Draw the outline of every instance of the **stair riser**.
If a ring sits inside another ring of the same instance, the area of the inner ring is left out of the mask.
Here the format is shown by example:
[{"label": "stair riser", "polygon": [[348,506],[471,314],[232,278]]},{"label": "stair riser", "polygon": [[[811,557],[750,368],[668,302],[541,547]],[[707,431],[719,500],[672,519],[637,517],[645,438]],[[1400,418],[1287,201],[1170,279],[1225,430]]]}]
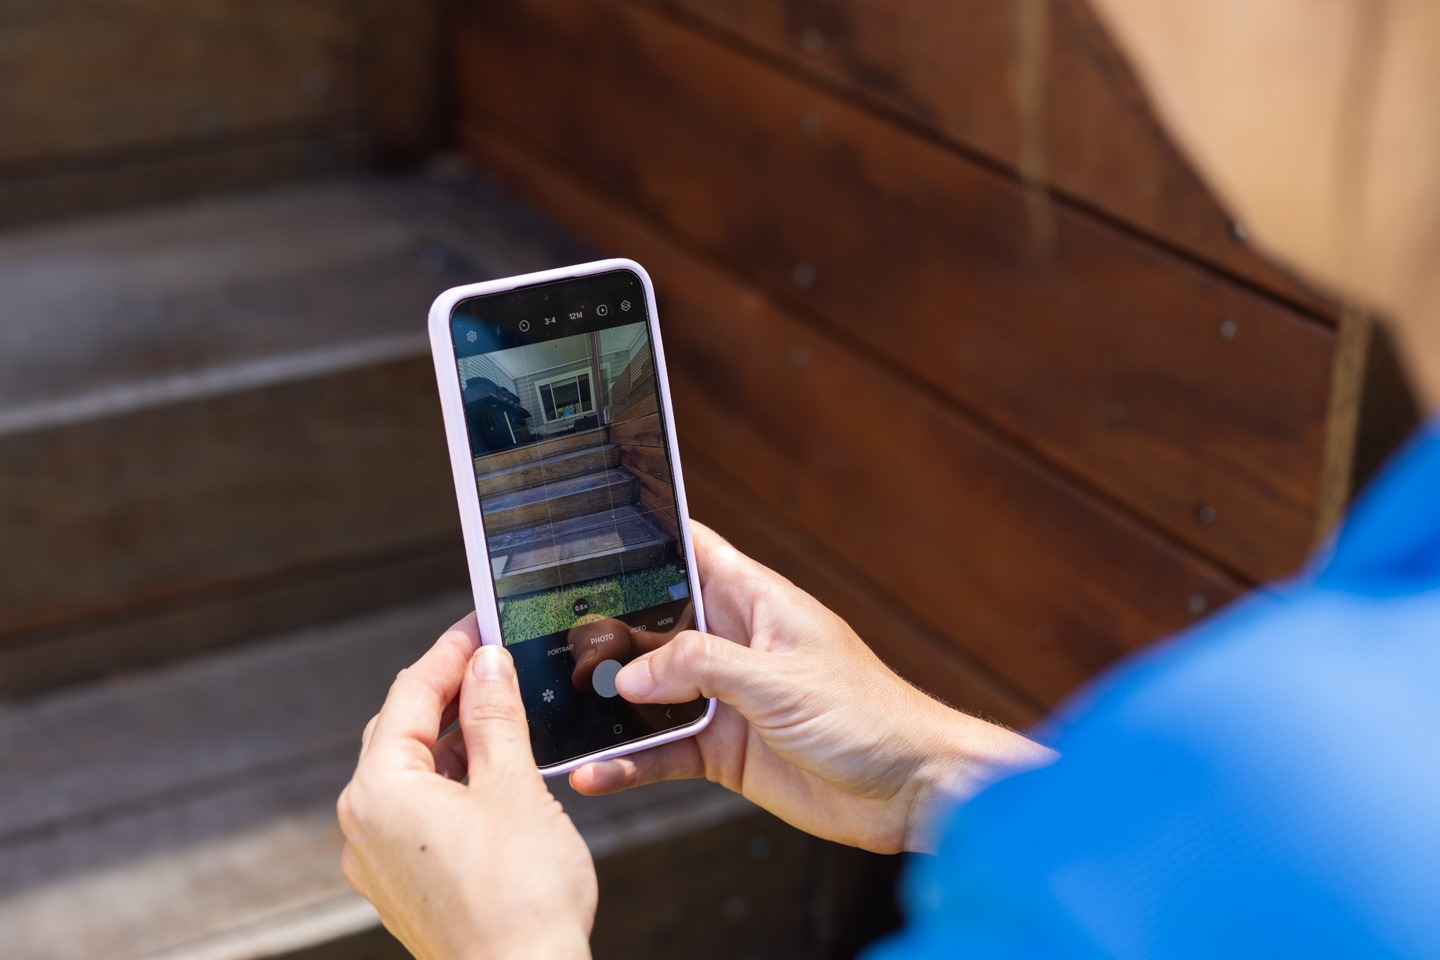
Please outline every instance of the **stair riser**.
[{"label": "stair riser", "polygon": [[557,455],[608,442],[608,429],[601,428],[546,440],[505,451],[485,455],[474,459],[474,464],[477,475],[508,469],[542,458]]},{"label": "stair riser", "polygon": [[615,575],[625,570],[638,570],[661,563],[672,545],[665,542],[652,542],[622,551],[581,558],[509,576],[502,576],[497,583],[497,597],[504,598],[524,594],[561,585]]},{"label": "stair riser", "polygon": [[590,472],[618,467],[619,463],[619,447],[607,446],[558,462],[542,461],[522,470],[506,473],[502,476],[487,475],[476,479],[481,498],[537,487],[545,483],[552,483]]},{"label": "stair riser", "polygon": [[557,521],[610,509],[617,506],[634,504],[638,498],[639,482],[633,478],[625,481],[572,494],[567,494],[523,506],[498,511],[484,515],[486,533],[491,535],[509,532],[529,526]]}]

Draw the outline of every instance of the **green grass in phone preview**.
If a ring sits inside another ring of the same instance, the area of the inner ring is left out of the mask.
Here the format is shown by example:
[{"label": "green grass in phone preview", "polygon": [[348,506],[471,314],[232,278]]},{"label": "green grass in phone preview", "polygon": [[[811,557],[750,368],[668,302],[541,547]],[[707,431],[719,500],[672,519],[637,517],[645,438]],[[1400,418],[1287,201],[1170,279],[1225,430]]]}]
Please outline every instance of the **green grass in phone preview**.
[{"label": "green grass in phone preview", "polygon": [[689,594],[685,570],[680,564],[671,562],[661,566],[599,579],[502,601],[501,624],[506,646],[571,629],[578,624],[575,609],[577,601],[585,601],[590,609],[578,622],[590,622],[656,606]]}]

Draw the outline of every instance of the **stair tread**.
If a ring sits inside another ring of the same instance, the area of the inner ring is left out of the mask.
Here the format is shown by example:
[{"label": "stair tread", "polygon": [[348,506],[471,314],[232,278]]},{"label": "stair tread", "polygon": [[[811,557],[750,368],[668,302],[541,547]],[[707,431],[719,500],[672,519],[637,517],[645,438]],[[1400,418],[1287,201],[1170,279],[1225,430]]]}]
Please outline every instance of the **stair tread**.
[{"label": "stair tread", "polygon": [[670,538],[661,536],[648,521],[630,508],[628,516],[618,516],[591,527],[560,536],[519,545],[506,552],[506,562],[503,575],[511,576],[546,566],[559,565],[570,561],[612,553],[638,550],[666,542]]},{"label": "stair tread", "polygon": [[525,507],[566,496],[594,491],[607,487],[627,485],[634,480],[634,475],[623,469],[611,468],[569,478],[514,492],[491,497],[482,501],[482,514],[489,515]]},{"label": "stair tread", "polygon": [[[379,337],[409,336],[417,355],[427,346],[415,314],[442,288],[517,267],[527,267],[554,254],[525,250],[525,236],[543,236],[535,217],[513,202],[422,178],[362,177],[301,185],[14,231],[0,238],[0,299],[7,321],[0,330],[0,403],[10,405],[172,376]],[[462,235],[452,224],[461,218],[484,221],[505,240]],[[437,210],[437,193],[450,203],[449,214]]]},{"label": "stair tread", "polygon": [[[423,314],[435,295],[449,285],[591,258],[591,253],[495,186],[452,170],[445,173],[347,178],[16,230],[0,240],[0,455],[12,468],[0,474],[0,502],[24,505],[27,521],[7,529],[7,549],[30,560],[0,572],[0,695],[12,695],[244,638],[242,625],[192,632],[172,625],[192,611],[260,591],[277,603],[277,622],[311,622],[355,609],[336,577],[460,553]],[[90,640],[96,630],[128,631],[121,645]],[[337,586],[327,594],[300,589],[325,578]],[[72,645],[50,654],[52,636]],[[554,443],[591,443],[595,438],[573,436]]]},{"label": "stair tread", "polygon": [[533,460],[526,461],[514,466],[484,474],[483,480],[493,480],[519,474],[539,466],[562,466],[572,461],[594,456],[618,448],[616,444],[607,442],[556,454],[540,456]]},{"label": "stair tread", "polygon": [[[545,437],[526,445],[475,457],[473,461],[477,475],[499,473],[510,468],[495,466],[499,463],[509,463],[516,467],[530,462],[541,450],[550,448],[559,449],[561,453],[592,448],[595,444],[587,443],[585,439],[601,435],[608,436],[608,427],[597,427],[586,430]],[[541,454],[541,459],[552,454]]]},{"label": "stair tread", "polygon": [[[38,698],[0,713],[0,751],[7,759],[7,803],[0,806],[0,930],[37,960],[82,956],[106,960],[208,956],[276,956],[379,924],[374,912],[350,890],[338,868],[341,842],[334,815],[335,797],[354,767],[359,732],[382,700],[396,670],[416,656],[472,602],[466,592],[293,633],[214,656]],[[727,820],[754,808],[702,780],[659,785],[606,798],[579,798],[560,777],[549,784],[599,859],[651,841]]]}]

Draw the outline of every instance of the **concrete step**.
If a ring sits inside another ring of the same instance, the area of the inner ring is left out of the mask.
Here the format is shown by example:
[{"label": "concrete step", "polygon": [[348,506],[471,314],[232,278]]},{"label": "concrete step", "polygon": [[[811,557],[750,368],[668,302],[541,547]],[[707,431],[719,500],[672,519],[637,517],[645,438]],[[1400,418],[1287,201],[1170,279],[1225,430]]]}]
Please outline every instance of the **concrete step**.
[{"label": "concrete step", "polygon": [[591,472],[619,467],[619,446],[607,443],[588,446],[535,459],[508,468],[485,473],[477,473],[477,486],[482,498],[528,489]]},{"label": "concrete step", "polygon": [[633,474],[623,469],[607,469],[482,500],[482,511],[488,537],[535,526],[562,521],[635,503],[639,494],[639,482]]},{"label": "concrete step", "polygon": [[510,469],[540,459],[606,443],[609,439],[607,427],[593,429],[555,436],[527,445],[478,457],[474,459],[476,475]]},{"label": "concrete step", "polygon": [[491,557],[497,580],[497,597],[504,598],[654,566],[664,560],[673,547],[674,538],[648,520],[632,506],[626,505],[493,539]]}]

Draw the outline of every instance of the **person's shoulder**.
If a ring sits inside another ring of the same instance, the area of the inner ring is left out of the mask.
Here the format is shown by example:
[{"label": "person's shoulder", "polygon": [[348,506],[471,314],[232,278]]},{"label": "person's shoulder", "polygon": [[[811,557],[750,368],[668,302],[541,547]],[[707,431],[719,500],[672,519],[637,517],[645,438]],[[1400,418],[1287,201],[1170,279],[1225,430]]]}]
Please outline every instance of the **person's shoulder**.
[{"label": "person's shoulder", "polygon": [[1207,622],[1120,667],[1060,709],[1048,738],[1061,750],[1084,747],[1094,738],[1116,745],[1129,737],[1156,738],[1202,753],[1217,752],[1227,757],[1304,747],[1325,738],[1331,756],[1360,736],[1381,735],[1416,740],[1440,718],[1440,699],[1432,695],[1440,667],[1440,592],[1384,597],[1366,596],[1299,583],[1254,594]]},{"label": "person's shoulder", "polygon": [[[1440,943],[1440,922],[1418,892],[1440,888],[1440,773],[1430,739],[1440,724],[1440,596],[1374,599],[1297,586],[1254,597],[1109,675],[1061,711],[1052,741],[1062,756],[1053,766],[994,785],[954,816],[939,858],[913,871],[911,897],[966,925],[965,940],[988,935],[1018,948],[1067,955],[1188,956],[1290,954],[1310,949],[1324,956],[1376,956],[1379,945]],[[995,917],[1009,917],[1007,929],[997,930]]]}]

